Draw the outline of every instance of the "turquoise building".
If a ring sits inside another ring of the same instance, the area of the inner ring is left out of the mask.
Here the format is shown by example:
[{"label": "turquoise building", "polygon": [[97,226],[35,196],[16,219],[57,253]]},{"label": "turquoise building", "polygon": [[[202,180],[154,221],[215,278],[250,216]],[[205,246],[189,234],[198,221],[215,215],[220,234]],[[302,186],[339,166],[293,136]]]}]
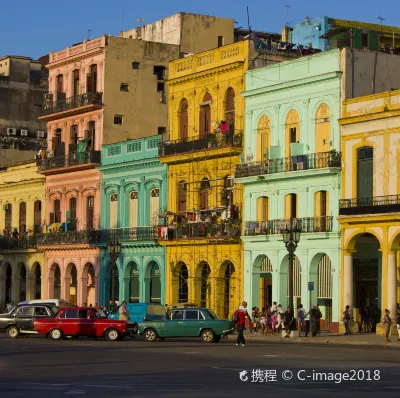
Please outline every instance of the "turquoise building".
[{"label": "turquoise building", "polygon": [[101,231],[93,231],[90,242],[101,247],[100,263],[101,267],[100,276],[100,303],[108,305],[111,299],[111,292],[112,270],[110,257],[107,250],[107,246],[110,242],[117,241],[121,244],[121,251],[115,272],[115,289],[116,301],[165,303],[165,248],[159,245],[157,241],[158,236],[159,212],[167,207],[167,166],[158,162],[158,145],[162,136],[155,136],[146,138],[131,140],[102,146],[102,164],[98,168],[102,174],[102,196]]},{"label": "turquoise building", "polygon": [[[323,314],[322,327],[333,331],[338,329],[339,316],[340,270],[340,229],[337,221],[341,173],[340,128],[338,122],[340,116],[341,86],[340,51],[335,50],[246,72],[246,90],[243,94],[246,103],[245,154],[236,170],[236,182],[244,185],[244,225],[242,239],[244,243],[244,297],[250,306],[265,307],[276,301],[284,307],[288,305],[288,254],[283,241],[281,231],[288,227],[290,219],[302,229],[301,238],[296,251],[293,270],[294,286],[294,301],[296,308],[301,302],[307,310],[313,305],[318,304]],[[309,282],[313,282],[314,290],[309,291]]]}]

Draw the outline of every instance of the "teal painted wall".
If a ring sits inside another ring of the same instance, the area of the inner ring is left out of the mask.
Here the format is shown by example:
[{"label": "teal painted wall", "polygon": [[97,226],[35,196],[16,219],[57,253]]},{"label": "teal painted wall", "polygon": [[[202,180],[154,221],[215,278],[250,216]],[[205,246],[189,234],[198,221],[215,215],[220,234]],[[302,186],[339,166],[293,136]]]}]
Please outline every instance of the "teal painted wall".
[{"label": "teal painted wall", "polygon": [[[246,100],[245,146],[247,155],[256,155],[258,121],[263,114],[270,118],[271,128],[270,146],[276,146],[281,158],[285,157],[285,128],[287,113],[294,108],[300,116],[300,142],[303,146],[303,155],[315,153],[316,111],[321,104],[328,104],[330,111],[330,149],[340,151],[340,130],[338,121],[340,117],[341,87],[340,52],[335,50],[246,72],[246,91],[242,94]],[[323,190],[328,191],[329,201],[328,216],[334,216],[332,232],[323,232],[303,233],[296,254],[301,264],[301,301],[307,310],[310,305],[309,293],[307,289],[309,280],[315,282],[315,289],[311,297],[311,305],[317,304],[318,286],[318,264],[323,254],[330,257],[332,268],[332,322],[339,322],[340,252],[339,226],[336,220],[340,195],[340,168],[320,168],[276,173],[250,177],[238,178],[235,182],[244,184],[244,221],[257,221],[257,199],[261,196],[269,196],[269,220],[284,218],[285,194],[294,193],[298,195],[298,217],[315,217],[315,192]],[[260,269],[262,257],[267,256],[272,263],[272,300],[287,306],[287,278],[288,258],[281,234],[273,235],[243,236],[244,248],[244,273],[245,277],[244,296],[250,307],[259,306],[260,288]]]},{"label": "teal painted wall", "polygon": [[[138,192],[138,227],[150,227],[150,191],[155,188],[159,188],[159,213],[167,208],[167,166],[162,164],[158,160],[158,144],[161,139],[160,135],[146,138],[128,141],[102,146],[102,163],[99,169],[102,173],[102,198],[101,229],[110,229],[110,195],[118,192],[118,228],[129,228],[129,206],[130,194],[133,190]],[[133,240],[125,239],[120,242],[122,246],[121,253],[117,262],[119,278],[119,301],[125,300],[129,302],[130,292],[129,288],[132,265],[135,264],[139,272],[139,292],[140,302],[148,302],[150,298],[150,276],[152,265],[157,264],[160,270],[161,288],[161,302],[165,303],[165,248],[159,245],[156,240]],[[110,294],[110,277],[111,269],[110,258],[107,252],[107,246],[102,244],[100,258],[101,267],[100,280],[100,302],[107,305]]]}]

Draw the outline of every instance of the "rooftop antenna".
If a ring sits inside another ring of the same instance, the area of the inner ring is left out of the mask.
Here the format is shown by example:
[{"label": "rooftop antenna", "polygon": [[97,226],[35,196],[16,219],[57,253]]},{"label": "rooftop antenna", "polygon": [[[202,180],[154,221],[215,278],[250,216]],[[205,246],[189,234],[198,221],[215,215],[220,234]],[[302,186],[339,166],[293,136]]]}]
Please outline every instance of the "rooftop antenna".
[{"label": "rooftop antenna", "polygon": [[247,5],[247,13],[248,27],[249,35],[251,32],[250,19],[249,12],[249,8]]},{"label": "rooftop antenna", "polygon": [[286,25],[289,25],[289,8],[292,6],[288,5],[283,6],[286,8]]},{"label": "rooftop antenna", "polygon": [[380,16],[376,18],[381,21],[380,22],[381,27],[382,27],[384,19],[385,21],[386,19],[387,18],[383,18],[381,14]]},{"label": "rooftop antenna", "polygon": [[92,31],[90,28],[88,31],[88,36],[87,40],[90,40],[91,33]]},{"label": "rooftop antenna", "polygon": [[136,22],[140,24],[140,27],[143,27],[143,23],[145,19],[146,18],[141,17],[139,18],[138,19],[137,17]]}]

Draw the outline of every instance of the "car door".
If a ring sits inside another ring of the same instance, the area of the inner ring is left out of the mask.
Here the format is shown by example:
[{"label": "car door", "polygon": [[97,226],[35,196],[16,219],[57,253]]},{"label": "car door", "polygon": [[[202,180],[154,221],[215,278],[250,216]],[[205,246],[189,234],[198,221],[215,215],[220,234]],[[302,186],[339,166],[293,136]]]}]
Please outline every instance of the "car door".
[{"label": "car door", "polygon": [[164,323],[165,337],[180,337],[185,336],[184,325],[184,311],[182,310],[171,310],[167,318]]},{"label": "car door", "polygon": [[96,335],[95,328],[96,315],[96,311],[94,310],[79,310],[78,316],[79,316],[78,322],[79,326],[78,335],[92,336]]},{"label": "car door", "polygon": [[33,329],[33,322],[37,319],[47,318],[50,316],[51,316],[49,309],[43,306],[37,305],[35,305],[34,308],[34,316],[32,320],[32,331]]},{"label": "car door", "polygon": [[185,336],[196,337],[194,336],[199,336],[200,332],[204,325],[204,320],[202,314],[197,310],[185,310],[184,315],[184,324]]},{"label": "car door", "polygon": [[20,307],[16,314],[15,319],[16,324],[20,329],[22,331],[34,331],[33,324],[34,306],[30,305],[28,306],[24,306]]},{"label": "car door", "polygon": [[79,328],[78,319],[78,310],[74,309],[67,309],[62,313],[58,319],[57,323],[57,327],[61,329],[63,331],[64,335],[77,335],[78,333]]}]

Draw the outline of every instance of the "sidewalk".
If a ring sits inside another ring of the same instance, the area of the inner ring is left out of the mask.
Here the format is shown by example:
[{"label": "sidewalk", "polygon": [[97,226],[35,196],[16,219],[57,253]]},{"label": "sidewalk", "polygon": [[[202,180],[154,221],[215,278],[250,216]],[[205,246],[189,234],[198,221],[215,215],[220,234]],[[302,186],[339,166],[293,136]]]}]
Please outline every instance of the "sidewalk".
[{"label": "sidewalk", "polygon": [[371,333],[358,333],[350,335],[336,334],[332,334],[328,332],[321,332],[320,336],[312,337],[304,337],[282,338],[281,333],[274,336],[264,336],[258,333],[251,333],[246,329],[245,334],[246,340],[253,341],[260,341],[286,343],[294,343],[292,342],[307,344],[320,344],[343,345],[364,345],[396,348],[400,349],[400,341],[398,341],[398,335],[394,335],[390,336],[390,343],[384,343],[384,336]]}]

